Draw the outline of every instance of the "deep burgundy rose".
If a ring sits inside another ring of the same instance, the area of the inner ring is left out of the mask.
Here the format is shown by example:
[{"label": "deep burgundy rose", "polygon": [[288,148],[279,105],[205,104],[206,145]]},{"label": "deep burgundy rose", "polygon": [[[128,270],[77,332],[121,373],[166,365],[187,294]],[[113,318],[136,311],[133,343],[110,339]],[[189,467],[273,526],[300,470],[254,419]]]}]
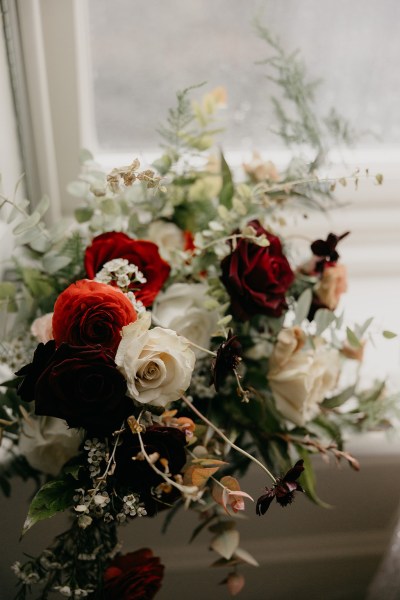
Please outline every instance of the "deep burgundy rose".
[{"label": "deep burgundy rose", "polygon": [[[25,378],[19,389],[19,393],[23,400],[35,400],[35,414],[64,419],[70,427],[81,427],[94,435],[107,435],[120,427],[123,421],[132,411],[132,403],[126,396],[126,381],[118,370],[112,358],[99,346],[86,347],[63,344],[54,351],[54,342],[50,341],[34,355],[33,362],[19,371]],[[53,349],[52,355],[45,363],[43,359],[45,351],[49,353]]]},{"label": "deep burgundy rose", "polygon": [[87,346],[100,344],[114,354],[121,340],[121,333],[122,327],[136,321],[137,315],[131,302],[120,290],[108,285],[84,279],[73,283],[60,294],[55,303],[52,324],[54,338],[57,346],[63,342],[76,346],[80,345]]},{"label": "deep burgundy rose", "polygon": [[[127,432],[122,438],[122,444],[117,447],[115,476],[121,486],[128,485],[130,489],[140,495],[140,500],[145,503],[148,514],[153,514],[158,508],[158,503],[152,496],[152,488],[157,486],[164,481],[150,466],[147,461],[142,459],[131,460],[142,452],[138,435]],[[185,451],[186,439],[184,432],[177,428],[164,426],[151,426],[141,435],[146,452],[149,456],[157,452],[160,458],[155,463],[156,467],[164,472],[166,467],[171,475],[180,473],[186,461],[186,455]],[[175,490],[171,490],[170,501],[175,499]]]},{"label": "deep burgundy rose", "polygon": [[263,228],[256,219],[247,224],[253,227],[259,236],[263,233],[271,244],[265,248],[245,239],[239,239],[236,248],[221,263],[222,274],[221,278],[231,298],[231,310],[233,315],[240,320],[245,321],[258,314],[262,314],[274,317],[280,317],[287,308],[285,294],[295,278],[287,260],[282,251],[281,243],[278,237],[273,235]]},{"label": "deep burgundy rose", "polygon": [[18,390],[18,394],[24,402],[30,402],[34,400],[35,386],[37,381],[53,357],[56,349],[54,339],[45,344],[40,343],[35,350],[32,362],[20,369],[16,374],[16,375],[24,378],[19,385]]},{"label": "deep burgundy rose", "polygon": [[161,289],[169,275],[170,267],[160,256],[157,245],[152,242],[144,240],[134,240],[124,233],[120,232],[108,232],[95,237],[91,245],[86,250],[84,264],[88,277],[93,279],[107,261],[119,258],[126,259],[132,264],[136,265],[146,279],[146,284],[134,283],[132,287],[136,297],[146,306],[150,306]]},{"label": "deep burgundy rose", "polygon": [[160,589],[164,571],[164,566],[160,563],[160,559],[154,556],[151,550],[145,548],[123,555],[117,556],[105,571],[104,576],[104,594],[105,600],[152,600]]}]

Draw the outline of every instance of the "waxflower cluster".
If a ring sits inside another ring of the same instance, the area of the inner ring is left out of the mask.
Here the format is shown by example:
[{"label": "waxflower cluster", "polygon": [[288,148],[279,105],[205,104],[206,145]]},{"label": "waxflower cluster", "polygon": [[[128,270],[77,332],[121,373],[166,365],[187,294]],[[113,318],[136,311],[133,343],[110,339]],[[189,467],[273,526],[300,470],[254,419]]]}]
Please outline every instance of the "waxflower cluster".
[{"label": "waxflower cluster", "polygon": [[[199,514],[200,524],[194,535],[207,528],[212,536],[209,547],[219,556],[215,564],[229,569],[224,582],[233,596],[245,585],[239,567],[258,563],[241,546],[236,517],[254,502],[251,491],[242,490],[238,475],[251,465],[259,470],[264,493],[255,501],[256,519],[266,514],[273,501],[286,508],[302,491],[318,503],[309,455],[319,453],[358,468],[358,462],[343,449],[342,433],[346,428],[361,429],[364,422],[387,422],[383,387],[357,396],[357,368],[350,386],[343,390],[341,375],[344,363],[359,364],[371,322],[347,327],[337,309],[347,288],[346,271],[339,255],[349,234],[326,232],[311,240],[301,258],[286,230],[285,203],[293,199],[310,205],[313,189],[292,181],[291,169],[281,171],[257,154],[255,164],[246,163],[241,181],[236,181],[223,154],[209,155],[204,135],[224,97],[217,89],[194,108],[192,124],[198,121],[199,133],[179,133],[190,157],[190,149],[205,152],[203,163],[181,161],[178,150],[170,145],[152,167],[141,172],[139,160],[104,175],[87,152],[80,180],[69,189],[83,200],[76,212],[77,224],[55,239],[41,220],[15,237],[32,260],[25,267],[22,257],[3,293],[9,292],[16,318],[1,360],[10,366],[0,391],[0,425],[8,470],[0,470],[0,484],[6,490],[18,458],[18,472],[38,483],[22,532],[59,511],[69,510],[72,525],[40,555],[12,568],[19,580],[18,599],[25,598],[32,586],[45,598],[55,592],[64,597],[115,600],[152,599],[160,588],[164,567],[148,548],[121,555],[117,526],[185,507]],[[331,191],[315,180],[315,196],[330,201]],[[380,408],[367,413],[373,398],[379,398]]]}]

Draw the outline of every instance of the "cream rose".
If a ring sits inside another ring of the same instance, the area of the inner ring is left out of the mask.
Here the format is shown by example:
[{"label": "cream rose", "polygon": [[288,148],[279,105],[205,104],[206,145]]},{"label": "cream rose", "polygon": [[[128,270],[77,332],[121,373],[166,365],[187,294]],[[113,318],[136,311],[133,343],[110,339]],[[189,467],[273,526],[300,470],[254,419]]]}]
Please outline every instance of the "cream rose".
[{"label": "cream rose", "polygon": [[160,220],[151,223],[148,229],[148,239],[157,244],[161,257],[169,263],[174,265],[177,251],[183,251],[185,247],[184,233],[178,226],[173,223]]},{"label": "cream rose", "polygon": [[[208,310],[205,306],[207,299],[207,285],[200,283],[189,284],[177,283],[171,286],[164,292],[159,294],[153,307],[153,315],[155,322],[161,326],[174,330],[180,335],[184,336],[190,341],[204,348],[208,349],[210,344],[210,339],[217,326],[218,316],[217,312],[213,310]],[[201,351],[194,349],[196,355],[202,354]]]},{"label": "cream rose", "polygon": [[45,343],[55,338],[53,336],[52,323],[53,313],[48,313],[34,320],[31,326],[31,333],[36,337],[39,342]]},{"label": "cream rose", "polygon": [[58,418],[43,416],[31,416],[28,420],[24,421],[19,442],[19,451],[26,459],[32,467],[44,473],[56,476],[66,462],[78,454],[78,450],[83,438],[83,434],[76,429],[70,429],[64,421]]},{"label": "cream rose", "polygon": [[316,349],[301,350],[303,340],[299,341],[299,328],[283,329],[278,335],[278,339],[270,358],[270,367],[268,375],[269,384],[274,395],[277,408],[284,417],[299,426],[303,426],[318,414],[320,404],[328,393],[334,388],[338,380],[340,364],[339,354],[337,350],[330,348],[321,340],[316,340]]},{"label": "cream rose", "polygon": [[320,281],[315,286],[314,291],[321,303],[331,310],[335,310],[337,307],[342,293],[347,292],[347,272],[345,266],[341,264],[334,265],[325,267]]},{"label": "cream rose", "polygon": [[150,330],[151,316],[147,311],[138,320],[122,329],[122,339],[117,351],[115,362],[127,381],[128,395],[139,403],[164,407],[169,403],[180,398],[189,386],[195,361],[195,356],[189,345],[188,341],[171,330],[157,327]]}]

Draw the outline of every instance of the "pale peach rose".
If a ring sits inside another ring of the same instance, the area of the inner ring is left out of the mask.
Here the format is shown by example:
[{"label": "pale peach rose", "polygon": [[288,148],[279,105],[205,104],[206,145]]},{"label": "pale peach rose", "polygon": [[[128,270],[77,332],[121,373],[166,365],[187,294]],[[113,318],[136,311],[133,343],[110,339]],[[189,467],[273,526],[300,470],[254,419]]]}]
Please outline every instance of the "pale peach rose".
[{"label": "pale peach rose", "polygon": [[288,362],[294,353],[301,349],[304,345],[305,341],[305,334],[298,325],[293,327],[281,330],[276,343],[270,356],[269,367],[271,371],[280,370]]},{"label": "pale peach rose", "polygon": [[36,337],[39,342],[46,343],[51,340],[54,339],[52,327],[52,323],[53,313],[48,313],[34,320],[31,326],[31,333]]},{"label": "pale peach rose", "polygon": [[329,392],[333,390],[337,383],[340,367],[339,351],[329,347],[320,339],[314,340],[315,348],[306,350],[300,348],[298,328],[283,329],[279,334],[277,343],[270,358],[270,367],[268,375],[269,383],[275,399],[278,411],[287,419],[300,426],[304,425],[319,414],[319,406]]},{"label": "pale peach rose", "polygon": [[330,266],[326,266],[319,281],[314,288],[314,293],[322,304],[331,310],[335,310],[337,307],[342,294],[347,291],[347,272],[345,266],[340,264]]},{"label": "pale peach rose", "polygon": [[280,176],[278,171],[275,165],[270,161],[263,161],[261,155],[257,152],[253,152],[252,159],[250,163],[244,163],[243,166],[245,173],[249,176],[251,180],[255,182],[270,181],[274,182],[279,181]]}]

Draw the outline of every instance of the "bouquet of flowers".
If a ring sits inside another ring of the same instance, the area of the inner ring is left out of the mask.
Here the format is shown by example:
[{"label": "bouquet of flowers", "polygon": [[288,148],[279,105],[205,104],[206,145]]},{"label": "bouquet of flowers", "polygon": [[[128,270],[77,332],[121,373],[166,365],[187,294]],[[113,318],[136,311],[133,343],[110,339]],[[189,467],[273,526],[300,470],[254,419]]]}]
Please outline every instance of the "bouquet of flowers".
[{"label": "bouquet of flowers", "polygon": [[[70,185],[70,192],[82,200],[74,221],[49,226],[42,220],[49,202],[45,199],[28,215],[26,202],[3,198],[3,204],[12,204],[9,220],[13,224],[17,250],[0,293],[8,334],[1,346],[1,360],[8,370],[0,396],[0,424],[5,458],[0,471],[0,487],[8,496],[13,475],[34,479],[38,486],[23,526],[24,534],[38,522],[66,509],[71,515],[71,525],[40,556],[12,566],[20,582],[16,598],[23,599],[34,587],[43,599],[56,592],[67,598],[152,599],[161,585],[163,566],[148,548],[121,555],[117,532],[120,524],[162,513],[172,515],[180,507],[198,512],[199,525],[194,534],[208,528],[217,565],[229,568],[225,581],[232,596],[244,586],[240,564],[256,565],[256,559],[240,546],[236,515],[252,505],[254,490],[241,490],[240,477],[253,462],[259,470],[262,495],[255,502],[256,519],[262,517],[275,501],[285,508],[302,491],[317,503],[310,455],[317,453],[346,461],[356,470],[359,463],[343,448],[343,431],[377,426],[385,422],[388,406],[383,383],[371,390],[360,390],[356,376],[344,387],[340,376],[344,362],[361,360],[370,321],[349,329],[335,310],[346,287],[346,273],[338,252],[347,232],[321,232],[320,239],[310,240],[309,253],[300,259],[293,241],[285,238],[285,227],[293,214],[314,206],[328,208],[333,202],[334,181],[319,180],[314,171],[325,152],[319,136],[313,161],[294,158],[282,172],[258,155],[238,179],[221,151],[212,155],[218,110],[226,100],[223,88],[205,94],[200,102],[190,102],[190,89],[178,94],[178,103],[161,132],[164,142],[162,154],[149,168],[142,170],[138,159],[105,175],[88,151],[83,151],[81,178]],[[286,138],[302,124],[304,136],[317,122],[303,118],[312,89],[303,84],[302,119],[289,121],[280,105]],[[289,69],[287,56],[278,53],[275,69]]]}]

